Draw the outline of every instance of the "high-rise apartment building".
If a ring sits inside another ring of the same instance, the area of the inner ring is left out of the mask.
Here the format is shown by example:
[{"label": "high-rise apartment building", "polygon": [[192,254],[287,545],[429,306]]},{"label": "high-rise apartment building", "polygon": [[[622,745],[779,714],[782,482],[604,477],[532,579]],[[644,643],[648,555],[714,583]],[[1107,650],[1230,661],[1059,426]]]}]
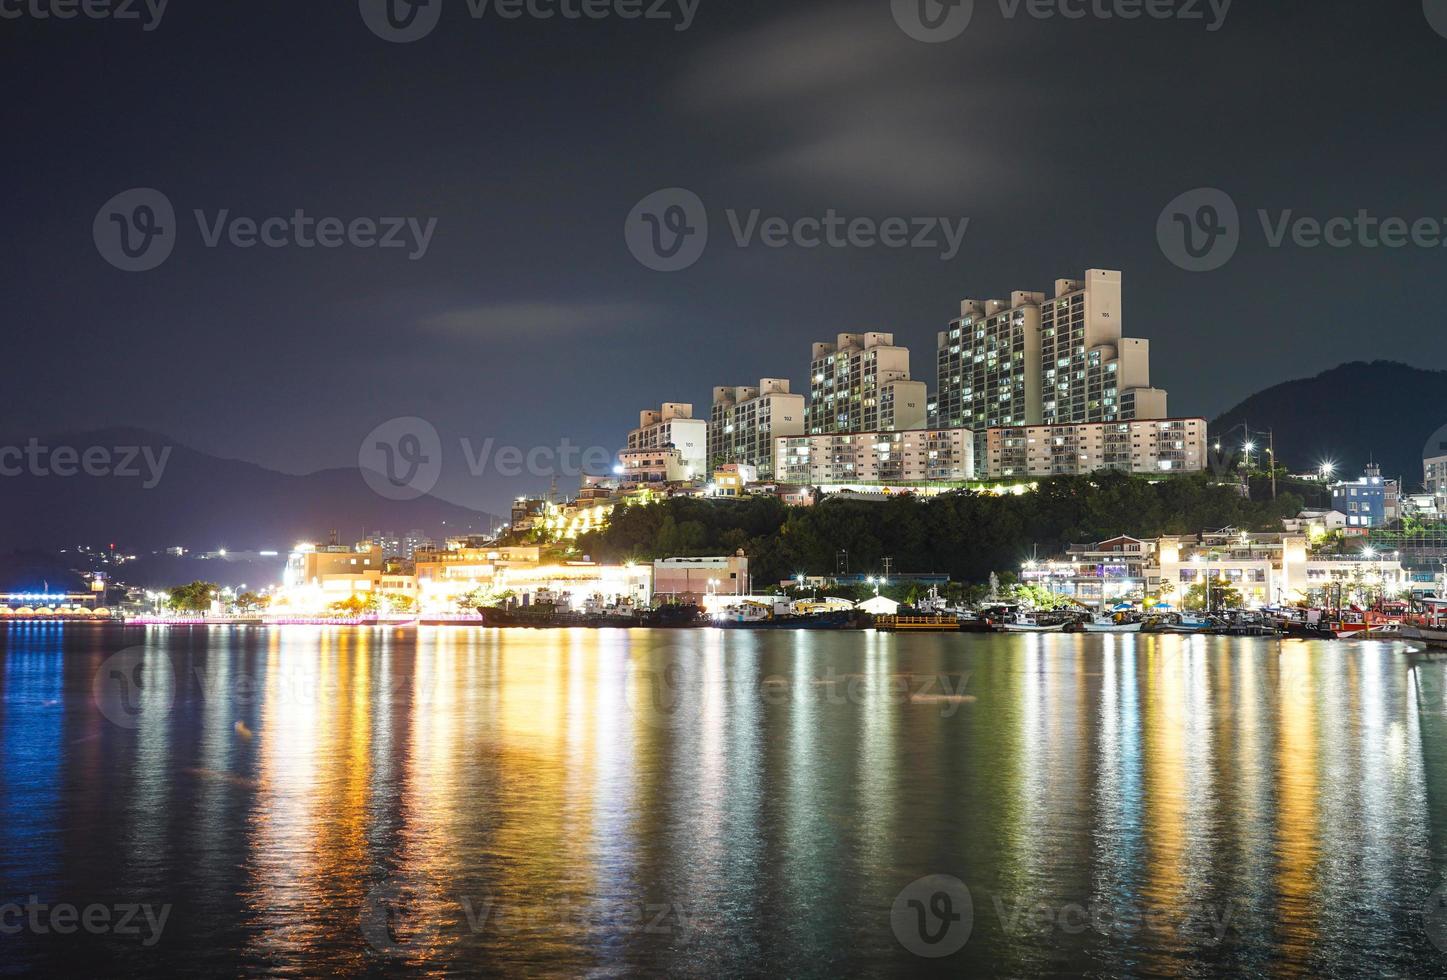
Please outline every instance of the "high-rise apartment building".
[{"label": "high-rise apartment building", "polygon": [[1116,271],[1092,269],[1080,280],[1056,280],[1053,297],[1018,290],[1008,300],[964,300],[960,318],[938,335],[938,426],[968,426],[983,434],[988,428],[1160,419],[1168,417],[1167,392],[1150,386],[1149,341],[1122,337],[1122,274]]},{"label": "high-rise apartment building", "polygon": [[709,422],[707,451],[710,472],[731,463],[755,468],[760,479],[769,479],[773,469],[773,440],[777,437],[804,433],[806,413],[804,396],[790,393],[790,382],[782,379],[762,379],[758,387],[720,387],[714,389],[713,404]]},{"label": "high-rise apartment building", "polygon": [[808,408],[807,431],[811,434],[892,431],[922,428],[927,424],[928,385],[910,379],[909,349],[894,345],[894,334],[873,332],[861,334],[840,334],[835,343],[814,343],[811,364],[811,394]]},{"label": "high-rise apartment building", "polygon": [[664,403],[659,410],[646,410],[640,413],[640,426],[629,434],[626,449],[630,452],[664,449],[670,447],[677,449],[686,470],[699,477],[705,476],[708,429],[708,421],[692,418],[693,405],[684,403]]}]

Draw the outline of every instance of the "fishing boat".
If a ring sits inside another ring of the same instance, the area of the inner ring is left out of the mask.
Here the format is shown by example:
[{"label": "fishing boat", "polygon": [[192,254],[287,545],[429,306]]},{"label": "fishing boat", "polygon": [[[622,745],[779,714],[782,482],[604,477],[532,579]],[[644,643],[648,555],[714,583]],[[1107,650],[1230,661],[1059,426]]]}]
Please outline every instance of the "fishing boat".
[{"label": "fishing boat", "polygon": [[1019,614],[1014,619],[1001,623],[1001,629],[1006,632],[1017,633],[1052,633],[1063,632],[1067,624],[1066,620],[1043,613],[1032,612]]},{"label": "fishing boat", "polygon": [[1432,598],[1424,600],[1428,611],[1427,615],[1414,622],[1403,624],[1399,633],[1400,637],[1424,643],[1427,647],[1437,650],[1447,650],[1447,599]]},{"label": "fishing boat", "polygon": [[1106,617],[1083,623],[1083,629],[1085,633],[1118,634],[1137,633],[1141,632],[1142,622],[1120,622],[1114,617]]}]

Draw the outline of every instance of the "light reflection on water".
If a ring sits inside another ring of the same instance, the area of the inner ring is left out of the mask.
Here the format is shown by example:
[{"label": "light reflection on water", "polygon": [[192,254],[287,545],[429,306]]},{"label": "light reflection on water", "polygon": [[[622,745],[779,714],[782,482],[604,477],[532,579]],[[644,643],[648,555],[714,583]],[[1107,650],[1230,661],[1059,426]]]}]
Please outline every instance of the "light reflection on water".
[{"label": "light reflection on water", "polygon": [[[592,973],[779,974],[902,973],[939,968],[991,975],[1340,975],[1441,972],[1447,959],[1431,942],[1423,912],[1446,867],[1447,668],[1385,643],[1321,644],[1191,637],[905,636],[865,633],[373,631],[308,629],[163,631],[11,626],[0,634],[0,901],[170,905],[161,938],[148,948],[135,936],[19,932],[0,936],[0,970],[87,973]],[[948,960],[915,959],[891,930],[890,908],[905,885],[928,875],[953,875],[970,888],[970,940]],[[97,699],[119,652],[130,647],[140,689],[128,701]]]}]

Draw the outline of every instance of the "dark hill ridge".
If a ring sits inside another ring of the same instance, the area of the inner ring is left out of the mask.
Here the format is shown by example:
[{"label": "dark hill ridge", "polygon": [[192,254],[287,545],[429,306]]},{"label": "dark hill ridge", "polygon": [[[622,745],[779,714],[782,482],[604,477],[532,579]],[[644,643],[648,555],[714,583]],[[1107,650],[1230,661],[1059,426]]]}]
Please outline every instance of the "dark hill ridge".
[{"label": "dark hill ridge", "polygon": [[1379,463],[1386,478],[1401,478],[1408,492],[1419,488],[1423,478],[1422,455],[1429,442],[1447,441],[1447,371],[1429,370],[1389,361],[1347,363],[1313,377],[1282,383],[1251,396],[1211,423],[1212,438],[1245,421],[1254,430],[1273,430],[1278,457],[1295,472],[1314,472],[1324,460],[1336,462],[1338,475],[1356,476],[1370,460]]},{"label": "dark hill ridge", "polygon": [[[430,497],[397,502],[379,497],[366,484],[359,469],[333,469],[300,476],[281,473],[247,462],[212,456],[186,447],[161,434],[128,428],[62,434],[37,440],[44,447],[139,447],[142,451],[130,459],[132,476],[42,476],[27,470],[18,476],[0,476],[0,549],[69,547],[113,542],[126,551],[143,551],[178,545],[206,551],[223,546],[233,550],[286,549],[299,540],[315,540],[335,528],[348,541],[376,528],[402,533],[417,527],[431,535],[487,531],[500,522],[496,517]],[[24,448],[28,440],[11,438],[0,444]],[[17,466],[12,454],[4,462],[8,471]],[[161,480],[151,478],[164,459]],[[112,461],[119,467],[124,457],[117,452]]]}]

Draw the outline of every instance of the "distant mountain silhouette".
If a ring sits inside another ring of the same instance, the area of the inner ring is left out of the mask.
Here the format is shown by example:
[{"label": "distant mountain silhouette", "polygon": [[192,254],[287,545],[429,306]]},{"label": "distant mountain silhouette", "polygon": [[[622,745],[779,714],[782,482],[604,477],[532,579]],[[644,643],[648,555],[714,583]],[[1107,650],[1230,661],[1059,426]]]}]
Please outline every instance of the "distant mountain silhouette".
[{"label": "distant mountain silhouette", "polygon": [[[488,531],[500,522],[496,517],[430,497],[409,501],[390,501],[373,492],[358,469],[325,470],[303,476],[287,475],[250,463],[216,457],[188,448],[161,434],[134,429],[119,428],[57,435],[38,440],[41,446],[74,448],[135,446],[151,449],[132,461],[136,476],[38,475],[24,466],[22,476],[0,476],[0,549],[71,547],[115,542],[119,549],[134,552],[176,546],[197,550],[287,549],[298,541],[321,539],[334,528],[346,544],[378,528],[402,534],[417,528],[432,536]],[[167,447],[170,451],[159,482],[150,478]],[[25,446],[24,440],[0,440],[4,446]],[[17,465],[12,455],[0,461],[9,470]]]},{"label": "distant mountain silhouette", "polygon": [[1245,421],[1254,430],[1274,430],[1276,451],[1283,463],[1296,472],[1314,472],[1324,460],[1336,462],[1338,475],[1357,476],[1368,461],[1378,462],[1387,478],[1401,478],[1408,492],[1417,489],[1423,480],[1422,454],[1429,442],[1447,441],[1447,371],[1426,370],[1395,362],[1350,362],[1311,378],[1285,382],[1253,395],[1211,423],[1212,437],[1230,438],[1226,445],[1239,444],[1240,433],[1227,437],[1229,429]]}]

